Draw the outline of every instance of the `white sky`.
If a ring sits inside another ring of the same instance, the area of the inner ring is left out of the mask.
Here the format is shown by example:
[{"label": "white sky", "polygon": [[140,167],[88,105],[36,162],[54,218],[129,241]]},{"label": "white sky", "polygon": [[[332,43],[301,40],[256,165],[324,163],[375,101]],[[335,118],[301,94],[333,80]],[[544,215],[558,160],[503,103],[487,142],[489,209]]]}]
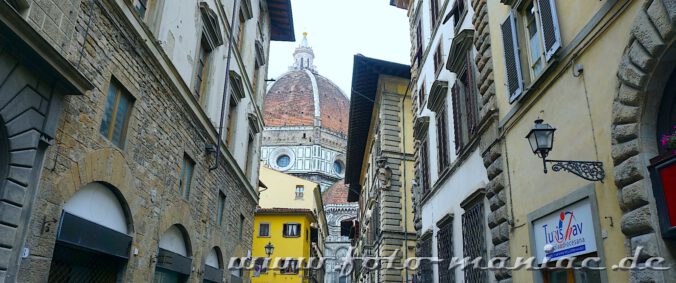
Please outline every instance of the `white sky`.
[{"label": "white sky", "polygon": [[389,5],[389,0],[342,0],[338,1],[320,0],[292,0],[292,5],[296,42],[271,42],[268,78],[276,78],[288,71],[288,67],[293,64],[293,52],[303,38],[302,33],[308,31],[308,41],[314,52],[315,58],[314,64],[321,75],[330,79],[335,83],[349,96],[351,91],[352,67],[353,57],[357,52],[369,57],[405,64],[410,64],[409,54],[410,50],[409,31],[407,11]]}]

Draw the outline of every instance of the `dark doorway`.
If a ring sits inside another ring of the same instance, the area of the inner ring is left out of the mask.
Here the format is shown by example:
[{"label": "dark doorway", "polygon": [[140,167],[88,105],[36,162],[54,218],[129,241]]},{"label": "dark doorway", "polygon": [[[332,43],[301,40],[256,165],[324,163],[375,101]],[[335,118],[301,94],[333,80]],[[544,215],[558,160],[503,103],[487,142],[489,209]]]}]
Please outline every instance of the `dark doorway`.
[{"label": "dark doorway", "polygon": [[676,69],[672,71],[672,72],[664,91],[660,105],[657,123],[657,138],[659,151],[660,155],[667,154],[669,150],[662,143],[662,137],[666,135],[672,135],[676,134],[676,112]]},{"label": "dark doorway", "polygon": [[90,251],[61,243],[55,244],[54,256],[51,264],[48,282],[68,283],[83,282],[111,283],[120,282],[117,277],[120,277],[126,261],[122,259],[101,253]]}]

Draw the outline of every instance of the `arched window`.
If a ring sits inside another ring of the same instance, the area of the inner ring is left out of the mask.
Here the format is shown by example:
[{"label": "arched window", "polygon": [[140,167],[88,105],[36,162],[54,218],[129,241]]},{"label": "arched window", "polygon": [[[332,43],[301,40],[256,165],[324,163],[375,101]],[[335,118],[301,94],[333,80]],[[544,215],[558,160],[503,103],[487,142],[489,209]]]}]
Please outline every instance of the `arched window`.
[{"label": "arched window", "polygon": [[223,262],[221,250],[217,247],[213,247],[210,251],[205,260],[204,277],[204,283],[210,282],[208,283],[215,282],[223,282]]},{"label": "arched window", "polygon": [[85,276],[89,278],[104,278],[101,280],[113,282],[119,281],[119,277],[129,257],[132,239],[130,235],[133,228],[128,206],[117,189],[102,183],[95,182],[86,185],[78,190],[64,205],[59,224],[58,231],[49,274],[49,282],[60,282],[66,278],[81,278]]},{"label": "arched window", "polygon": [[164,232],[160,238],[157,260],[153,282],[186,282],[192,271],[192,260],[191,255],[192,251],[187,230],[182,226],[177,224],[172,226]]}]

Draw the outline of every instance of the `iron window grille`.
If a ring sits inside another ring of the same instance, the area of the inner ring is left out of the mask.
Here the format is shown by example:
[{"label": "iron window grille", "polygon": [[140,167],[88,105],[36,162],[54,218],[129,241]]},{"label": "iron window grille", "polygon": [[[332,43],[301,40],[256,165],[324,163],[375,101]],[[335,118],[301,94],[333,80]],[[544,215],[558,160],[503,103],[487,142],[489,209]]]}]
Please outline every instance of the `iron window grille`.
[{"label": "iron window grille", "polygon": [[453,270],[449,268],[449,264],[453,256],[453,244],[452,240],[453,230],[453,223],[452,219],[449,219],[441,224],[437,233],[437,245],[438,257],[441,261],[443,263],[438,266],[439,274],[439,283],[449,283],[454,282],[454,274]]},{"label": "iron window grille", "polygon": [[[486,246],[485,221],[484,213],[483,196],[480,196],[463,207],[465,211],[462,217],[463,237],[463,245],[464,257],[468,257],[472,260],[480,258],[480,266],[485,266],[485,261],[487,249]],[[475,268],[472,264],[463,270],[464,272],[465,282],[475,283],[473,282],[487,282],[487,277],[486,272],[480,268]]]}]

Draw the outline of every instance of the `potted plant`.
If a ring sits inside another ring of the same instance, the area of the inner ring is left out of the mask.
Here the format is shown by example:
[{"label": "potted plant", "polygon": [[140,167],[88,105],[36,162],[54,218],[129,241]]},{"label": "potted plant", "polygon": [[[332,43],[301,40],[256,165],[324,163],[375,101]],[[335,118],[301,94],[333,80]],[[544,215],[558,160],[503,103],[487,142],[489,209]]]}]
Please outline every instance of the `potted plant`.
[{"label": "potted plant", "polygon": [[674,126],[674,131],[672,134],[668,134],[662,135],[660,143],[661,143],[661,145],[665,150],[670,151],[676,154],[676,126]]}]

